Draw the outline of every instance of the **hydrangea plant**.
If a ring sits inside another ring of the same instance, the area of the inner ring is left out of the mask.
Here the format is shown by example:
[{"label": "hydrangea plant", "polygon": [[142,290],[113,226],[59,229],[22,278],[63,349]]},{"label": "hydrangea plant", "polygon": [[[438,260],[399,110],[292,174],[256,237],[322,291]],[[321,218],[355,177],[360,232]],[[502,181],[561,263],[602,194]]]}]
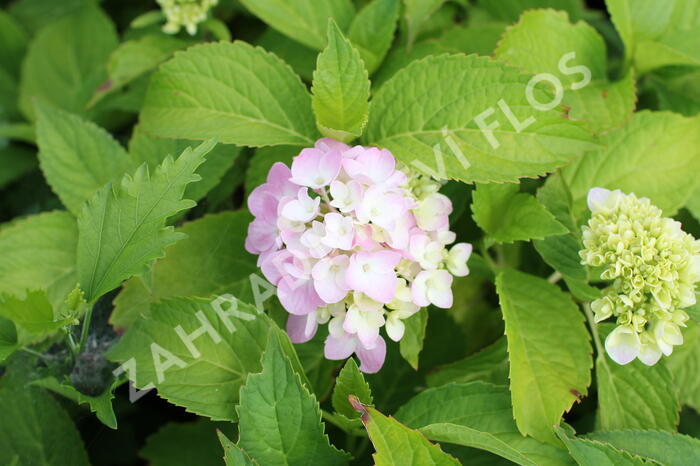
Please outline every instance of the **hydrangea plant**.
[{"label": "hydrangea plant", "polygon": [[133,464],[172,465],[436,465],[513,463],[523,465],[695,465],[700,457],[700,316],[696,285],[700,279],[700,35],[698,0],[505,0],[157,0],[149,3],[112,0],[8,0],[0,8],[0,464],[54,466]]}]

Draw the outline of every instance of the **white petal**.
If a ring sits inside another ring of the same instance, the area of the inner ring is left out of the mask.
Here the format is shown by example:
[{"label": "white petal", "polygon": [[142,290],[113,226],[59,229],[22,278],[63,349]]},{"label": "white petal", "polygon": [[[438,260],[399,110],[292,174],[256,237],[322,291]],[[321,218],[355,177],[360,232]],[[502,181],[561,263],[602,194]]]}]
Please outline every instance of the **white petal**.
[{"label": "white petal", "polygon": [[623,365],[627,364],[634,360],[638,355],[641,349],[641,343],[638,335],[634,330],[629,327],[623,326],[618,326],[609,334],[605,341],[605,348],[610,357],[617,363]]},{"label": "white petal", "polygon": [[603,188],[596,187],[589,189],[587,200],[588,207],[592,212],[596,212],[600,206],[604,205],[605,202],[609,195],[610,195],[611,191]]}]

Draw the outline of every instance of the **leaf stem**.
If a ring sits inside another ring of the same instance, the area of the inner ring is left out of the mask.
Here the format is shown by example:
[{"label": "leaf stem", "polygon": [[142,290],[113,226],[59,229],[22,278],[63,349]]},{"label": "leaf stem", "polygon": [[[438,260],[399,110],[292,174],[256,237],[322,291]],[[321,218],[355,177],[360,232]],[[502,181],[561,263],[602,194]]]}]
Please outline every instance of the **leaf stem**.
[{"label": "leaf stem", "polygon": [[26,347],[21,347],[20,350],[21,350],[28,353],[45,360],[50,360],[51,358],[39,352]]},{"label": "leaf stem", "polygon": [[92,305],[87,311],[84,318],[81,332],[81,336],[78,348],[78,355],[82,352],[85,346],[89,332],[94,307],[93,309]]},{"label": "leaf stem", "polygon": [[556,283],[563,278],[561,273],[557,271],[555,271],[548,277],[547,281],[550,283],[554,284]]},{"label": "leaf stem", "polygon": [[583,310],[586,315],[593,337],[596,349],[599,355],[604,353],[604,348],[601,342],[596,323],[595,322],[593,314],[588,303],[582,303]]}]

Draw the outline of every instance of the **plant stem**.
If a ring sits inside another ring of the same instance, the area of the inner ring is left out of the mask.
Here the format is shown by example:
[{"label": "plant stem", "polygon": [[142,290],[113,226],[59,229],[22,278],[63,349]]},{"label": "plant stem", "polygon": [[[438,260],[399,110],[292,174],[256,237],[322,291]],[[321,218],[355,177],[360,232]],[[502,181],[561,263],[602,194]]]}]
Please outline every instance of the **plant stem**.
[{"label": "plant stem", "polygon": [[548,277],[547,281],[550,283],[554,284],[558,282],[558,281],[562,279],[562,276],[560,272],[556,271],[555,271]]},{"label": "plant stem", "polygon": [[79,348],[74,339],[70,327],[64,327],[63,330],[67,344],[74,358],[78,356],[79,352]]},{"label": "plant stem", "polygon": [[29,348],[25,347],[22,347],[19,349],[42,359],[48,360],[50,358],[43,354]]},{"label": "plant stem", "polygon": [[599,354],[603,354],[604,350],[603,346],[601,342],[597,327],[592,312],[588,303],[582,303],[582,306],[586,315],[593,337],[596,349]]},{"label": "plant stem", "polygon": [[90,307],[87,311],[84,318],[82,328],[80,341],[78,349],[78,355],[84,349],[87,339],[89,332],[93,311],[93,307]]}]

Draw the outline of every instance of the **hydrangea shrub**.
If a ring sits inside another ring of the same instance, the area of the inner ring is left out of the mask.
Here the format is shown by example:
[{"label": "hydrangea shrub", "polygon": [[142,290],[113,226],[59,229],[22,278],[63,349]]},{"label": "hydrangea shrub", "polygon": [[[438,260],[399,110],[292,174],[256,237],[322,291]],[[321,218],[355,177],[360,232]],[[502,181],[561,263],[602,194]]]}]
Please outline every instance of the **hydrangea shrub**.
[{"label": "hydrangea shrub", "polygon": [[700,326],[696,287],[700,277],[700,11],[696,1],[388,0],[160,0],[154,2],[11,0],[0,8],[0,464],[45,466],[123,464],[184,465],[434,465],[475,464],[568,465],[633,464],[694,465],[700,457]]}]

